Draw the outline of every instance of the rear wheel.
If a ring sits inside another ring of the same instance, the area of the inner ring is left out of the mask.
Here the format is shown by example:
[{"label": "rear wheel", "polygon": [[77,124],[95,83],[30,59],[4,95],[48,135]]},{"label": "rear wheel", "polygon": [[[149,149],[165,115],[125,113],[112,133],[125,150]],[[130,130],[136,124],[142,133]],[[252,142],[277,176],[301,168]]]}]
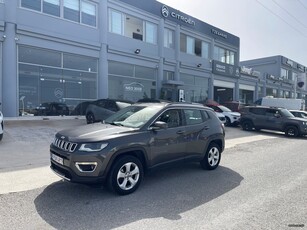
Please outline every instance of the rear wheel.
[{"label": "rear wheel", "polygon": [[251,121],[243,121],[241,124],[243,130],[247,131],[251,131],[253,129],[253,125]]},{"label": "rear wheel", "polygon": [[299,136],[299,132],[297,127],[293,126],[288,126],[287,128],[286,126],[285,132],[286,136],[292,137],[296,137]]},{"label": "rear wheel", "polygon": [[87,123],[88,124],[94,123],[95,121],[95,117],[93,113],[92,112],[88,112],[90,113],[87,113],[86,117]]},{"label": "rear wheel", "polygon": [[126,195],[131,193],[135,191],[139,186],[143,178],[143,168],[142,164],[139,159],[133,156],[124,156],[116,160],[110,172],[108,180],[108,185],[110,189],[121,195]]},{"label": "rear wheel", "polygon": [[211,143],[208,148],[206,152],[205,157],[200,162],[200,164],[203,169],[209,170],[213,170],[217,168],[220,162],[221,156],[221,150],[220,146],[215,143]]}]

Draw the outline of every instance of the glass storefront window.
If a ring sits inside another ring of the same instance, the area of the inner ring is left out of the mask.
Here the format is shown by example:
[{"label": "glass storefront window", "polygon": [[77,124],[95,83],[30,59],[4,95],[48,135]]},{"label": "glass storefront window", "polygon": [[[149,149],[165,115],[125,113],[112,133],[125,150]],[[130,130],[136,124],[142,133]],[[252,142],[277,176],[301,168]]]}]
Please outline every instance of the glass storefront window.
[{"label": "glass storefront window", "polygon": [[[145,98],[149,98],[156,99],[156,69],[146,67],[138,66],[123,63],[113,62],[109,62],[109,98],[116,99],[120,99],[127,100],[135,102],[141,99]],[[124,70],[130,70],[127,72]]]},{"label": "glass storefront window", "polygon": [[208,97],[208,79],[206,78],[185,74],[181,74],[180,76],[180,80],[184,82],[184,87],[183,85],[184,93],[184,100],[187,102],[200,102],[205,101]]},{"label": "glass storefront window", "polygon": [[[68,115],[76,105],[84,101],[93,100],[97,98],[97,70],[98,60],[94,58],[58,52],[36,48],[23,46],[18,46],[18,58],[19,62],[18,66],[19,70],[19,98],[23,100],[20,104],[20,111],[36,115],[60,115],[55,111],[49,111],[45,114],[42,114],[38,108],[41,104],[63,104],[71,111],[66,111],[64,115]],[[61,63],[61,59],[65,60],[65,68]]]},{"label": "glass storefront window", "polygon": [[20,46],[18,50],[18,56],[19,62],[35,64],[39,65],[43,65],[56,67],[60,67],[61,65],[61,53],[59,52],[47,50],[40,49],[32,47],[28,47]]},{"label": "glass storefront window", "polygon": [[253,104],[254,100],[254,91],[241,89],[239,91],[239,99],[241,103],[246,104]]},{"label": "glass storefront window", "polygon": [[97,72],[97,65],[93,57],[92,59],[87,57],[81,56],[72,55],[68,54],[63,54],[63,67],[69,69],[76,69],[91,72]]}]

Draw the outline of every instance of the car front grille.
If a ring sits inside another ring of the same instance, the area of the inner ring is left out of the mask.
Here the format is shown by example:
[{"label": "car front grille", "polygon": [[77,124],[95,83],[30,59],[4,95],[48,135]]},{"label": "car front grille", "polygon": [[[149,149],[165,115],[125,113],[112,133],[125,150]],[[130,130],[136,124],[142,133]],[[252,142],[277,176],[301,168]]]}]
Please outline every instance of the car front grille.
[{"label": "car front grille", "polygon": [[53,143],[53,145],[62,150],[63,150],[67,152],[74,152],[76,150],[77,144],[75,143],[70,142],[63,140],[61,140],[57,138],[56,137]]}]

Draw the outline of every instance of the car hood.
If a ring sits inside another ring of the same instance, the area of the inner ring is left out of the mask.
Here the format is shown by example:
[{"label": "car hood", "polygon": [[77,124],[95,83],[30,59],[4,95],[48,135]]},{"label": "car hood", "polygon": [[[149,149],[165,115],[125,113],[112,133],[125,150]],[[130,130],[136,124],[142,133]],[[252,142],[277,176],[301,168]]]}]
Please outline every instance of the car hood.
[{"label": "car hood", "polygon": [[114,138],[118,136],[127,134],[133,132],[138,129],[112,125],[109,124],[96,123],[92,124],[80,126],[76,128],[63,130],[57,133],[56,136],[59,140],[60,139],[73,142],[92,142],[101,141]]}]

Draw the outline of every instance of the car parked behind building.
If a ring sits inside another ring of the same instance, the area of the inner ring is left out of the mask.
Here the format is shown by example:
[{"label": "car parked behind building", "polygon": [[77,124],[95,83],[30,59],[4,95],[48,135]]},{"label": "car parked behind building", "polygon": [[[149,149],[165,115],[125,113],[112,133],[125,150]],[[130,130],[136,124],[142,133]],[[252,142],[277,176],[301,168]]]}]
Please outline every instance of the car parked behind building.
[{"label": "car parked behind building", "polygon": [[86,119],[88,124],[105,120],[107,118],[116,112],[128,106],[129,106],[134,103],[133,102],[121,100],[107,99],[99,99],[88,104],[86,111]]},{"label": "car parked behind building", "polygon": [[263,129],[280,131],[284,132],[286,136],[296,137],[302,135],[307,135],[307,120],[305,119],[296,117],[286,109],[282,108],[261,106],[247,106],[241,109],[241,119],[240,123],[243,130],[254,130],[252,129],[258,130]]},{"label": "car parked behind building", "polygon": [[224,127],[217,117],[212,109],[200,105],[184,103],[137,103],[119,111],[106,119],[104,123],[100,123],[93,125],[85,125],[74,129],[61,131],[56,134],[54,142],[50,145],[51,169],[61,177],[68,181],[82,183],[101,183],[106,182],[109,188],[119,194],[124,195],[134,192],[140,185],[145,171],[178,162],[197,161],[205,169],[212,170],[218,167],[224,147],[225,139],[225,132]]}]

